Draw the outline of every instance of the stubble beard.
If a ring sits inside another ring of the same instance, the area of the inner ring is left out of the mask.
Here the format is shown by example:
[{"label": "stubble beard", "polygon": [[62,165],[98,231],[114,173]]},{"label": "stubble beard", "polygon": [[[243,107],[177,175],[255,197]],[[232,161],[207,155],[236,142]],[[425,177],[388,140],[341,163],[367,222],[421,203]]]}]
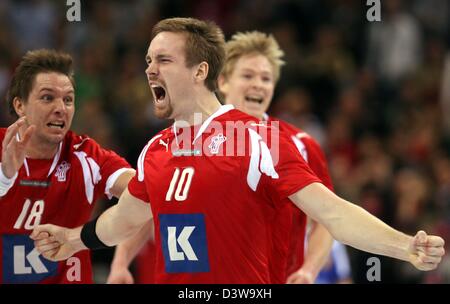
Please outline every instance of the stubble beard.
[{"label": "stubble beard", "polygon": [[162,119],[169,119],[171,116],[173,112],[173,108],[170,103],[165,107],[163,108],[162,109],[155,106],[154,109],[154,113],[157,118]]}]

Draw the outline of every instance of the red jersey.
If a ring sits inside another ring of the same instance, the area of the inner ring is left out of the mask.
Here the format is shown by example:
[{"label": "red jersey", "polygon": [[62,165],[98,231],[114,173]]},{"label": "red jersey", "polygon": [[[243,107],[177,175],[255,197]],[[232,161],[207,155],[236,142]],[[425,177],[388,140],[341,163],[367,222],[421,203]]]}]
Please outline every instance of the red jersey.
[{"label": "red jersey", "polygon": [[[307,219],[306,215],[298,208],[292,204],[282,204],[283,207],[277,209],[278,214],[272,224],[273,251],[270,266],[272,283],[281,284],[286,283],[287,277],[302,266],[304,259],[304,247]],[[296,149],[295,153],[301,155],[315,174],[327,188],[333,190],[331,179],[329,175],[325,155],[317,142],[310,136],[298,128],[291,125],[286,122],[270,117],[266,118],[269,125],[276,121],[279,125],[280,133],[294,143]]]},{"label": "red jersey", "polygon": [[[92,272],[89,250],[85,250],[76,254],[65,261],[53,262],[42,257],[34,247],[34,243],[29,237],[34,227],[40,224],[50,223],[71,228],[82,225],[89,220],[94,203],[101,195],[105,194],[110,198],[110,189],[114,184],[116,180],[130,165],[122,158],[113,152],[101,148],[94,140],[84,136],[79,136],[69,130],[60,146],[57,153],[53,159],[32,159],[26,158],[24,164],[19,171],[13,187],[0,199],[0,271],[0,283],[93,283]],[[1,128],[0,133],[0,138],[3,142],[6,129]]]},{"label": "red jersey", "polygon": [[155,263],[156,249],[154,240],[148,240],[144,246],[136,257],[135,262],[136,260],[135,282],[138,284],[155,284]]},{"label": "red jersey", "polygon": [[[285,198],[313,182],[320,182],[298,153],[294,153],[294,146],[282,137],[271,133],[267,141],[263,141],[261,134],[272,127],[264,126],[258,131],[246,127],[241,130],[228,126],[248,122],[256,127],[255,118],[227,106],[223,106],[203,123],[199,129],[191,127],[178,130],[174,127],[163,130],[150,140],[139,157],[137,175],[129,182],[128,189],[132,195],[151,204],[155,227],[156,258],[155,283],[271,283],[269,274],[270,240],[269,224],[280,204],[286,203]],[[188,140],[179,140],[187,132]],[[286,149],[278,148],[286,145]]]}]

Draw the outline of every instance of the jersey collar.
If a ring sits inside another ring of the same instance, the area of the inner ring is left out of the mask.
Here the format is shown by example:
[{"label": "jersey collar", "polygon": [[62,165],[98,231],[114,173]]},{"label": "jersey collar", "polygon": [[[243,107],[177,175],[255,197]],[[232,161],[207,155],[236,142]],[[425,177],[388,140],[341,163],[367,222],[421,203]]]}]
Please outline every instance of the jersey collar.
[{"label": "jersey collar", "polygon": [[[51,175],[51,174],[54,170],[60,158],[62,147],[62,141],[61,141],[58,147],[57,153],[55,155],[51,166],[47,175],[47,177]],[[27,158],[25,157],[24,161],[24,165],[27,176],[29,177],[30,175],[29,167],[27,162]],[[20,137],[18,133],[16,135],[17,140],[20,140]]]},{"label": "jersey collar", "polygon": [[195,137],[193,141],[193,145],[197,139],[202,135],[212,121],[216,118],[224,114],[233,109],[234,109],[234,106],[230,104],[226,105],[223,105],[214,113],[206,120],[204,121]]},{"label": "jersey collar", "polygon": [[[226,104],[228,105],[223,105],[214,113],[205,120],[200,127],[192,142],[193,145],[197,139],[203,134],[211,122],[216,118],[234,109],[234,105]],[[176,126],[176,120],[172,126],[172,131],[175,136],[175,139],[178,146],[178,140]]]}]

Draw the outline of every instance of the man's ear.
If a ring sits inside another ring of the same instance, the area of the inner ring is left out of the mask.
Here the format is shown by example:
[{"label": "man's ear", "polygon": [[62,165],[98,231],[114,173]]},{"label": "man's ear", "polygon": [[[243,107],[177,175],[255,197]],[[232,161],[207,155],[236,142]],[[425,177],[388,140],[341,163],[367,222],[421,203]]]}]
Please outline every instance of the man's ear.
[{"label": "man's ear", "polygon": [[13,106],[15,110],[15,111],[19,117],[25,116],[25,104],[19,97],[15,97],[13,100]]},{"label": "man's ear", "polygon": [[228,92],[229,87],[228,82],[223,74],[220,74],[218,78],[218,87],[220,92],[226,95]]},{"label": "man's ear", "polygon": [[197,81],[205,81],[208,75],[209,70],[209,66],[208,63],[203,61],[199,64],[195,74],[194,77],[196,80]]}]

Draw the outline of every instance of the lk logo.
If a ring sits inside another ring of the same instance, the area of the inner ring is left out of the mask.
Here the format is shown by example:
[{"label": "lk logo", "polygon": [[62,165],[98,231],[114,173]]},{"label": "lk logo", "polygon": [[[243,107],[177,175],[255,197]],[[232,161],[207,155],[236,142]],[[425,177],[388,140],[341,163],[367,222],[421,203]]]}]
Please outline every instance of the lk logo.
[{"label": "lk logo", "polygon": [[47,260],[40,255],[34,247],[34,244],[28,235],[2,235],[3,251],[2,263],[3,267],[3,283],[37,283],[49,277],[55,276],[57,273],[57,263]]},{"label": "lk logo", "polygon": [[206,230],[205,219],[203,214],[159,214],[159,226],[162,249],[163,253],[166,273],[181,273],[208,272],[210,268],[208,257],[207,237]]}]

